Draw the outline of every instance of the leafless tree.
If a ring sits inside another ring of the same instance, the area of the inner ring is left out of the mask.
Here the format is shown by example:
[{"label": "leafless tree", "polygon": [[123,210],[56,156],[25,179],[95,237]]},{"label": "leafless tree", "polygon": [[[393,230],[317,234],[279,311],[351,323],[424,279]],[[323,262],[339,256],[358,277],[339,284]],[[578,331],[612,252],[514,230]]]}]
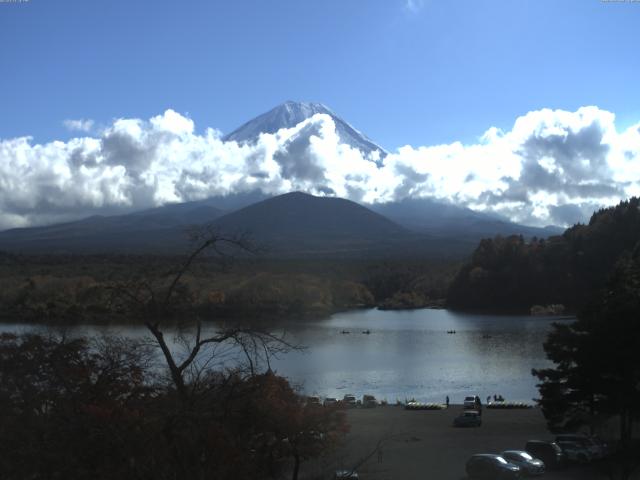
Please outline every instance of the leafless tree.
[{"label": "leafless tree", "polygon": [[[116,296],[126,300],[130,314],[138,316],[155,340],[162,353],[172,381],[179,395],[183,400],[187,400],[191,394],[187,379],[197,380],[200,376],[200,369],[210,364],[211,359],[198,363],[199,357],[210,347],[225,345],[231,345],[244,355],[249,374],[254,374],[259,366],[264,363],[270,369],[269,361],[272,357],[295,347],[286,341],[283,336],[279,336],[255,326],[233,324],[220,326],[212,331],[204,329],[200,317],[183,310],[179,314],[190,316],[188,323],[195,328],[190,335],[181,335],[182,344],[186,351],[179,359],[170,347],[165,328],[169,320],[174,318],[180,303],[184,302],[183,283],[185,276],[194,266],[197,261],[208,255],[227,263],[239,255],[254,255],[262,251],[251,240],[247,234],[226,235],[209,226],[194,229],[190,232],[192,248],[184,258],[174,269],[156,274],[143,276],[124,282],[114,282],[110,287]],[[192,383],[191,388],[195,388],[198,383]]]}]

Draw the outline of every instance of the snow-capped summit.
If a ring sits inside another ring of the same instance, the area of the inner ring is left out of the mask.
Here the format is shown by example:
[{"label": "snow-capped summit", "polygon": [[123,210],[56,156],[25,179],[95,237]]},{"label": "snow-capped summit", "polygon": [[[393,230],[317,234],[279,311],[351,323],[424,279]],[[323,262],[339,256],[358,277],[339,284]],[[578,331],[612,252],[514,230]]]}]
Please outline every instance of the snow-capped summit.
[{"label": "snow-capped summit", "polygon": [[283,128],[291,128],[316,114],[327,114],[332,118],[336,126],[336,130],[342,142],[360,150],[365,155],[378,151],[381,158],[387,155],[386,151],[334,113],[331,109],[320,103],[288,101],[251,120],[224,137],[223,141],[235,141],[239,143],[251,143],[257,140],[261,133],[274,133]]}]

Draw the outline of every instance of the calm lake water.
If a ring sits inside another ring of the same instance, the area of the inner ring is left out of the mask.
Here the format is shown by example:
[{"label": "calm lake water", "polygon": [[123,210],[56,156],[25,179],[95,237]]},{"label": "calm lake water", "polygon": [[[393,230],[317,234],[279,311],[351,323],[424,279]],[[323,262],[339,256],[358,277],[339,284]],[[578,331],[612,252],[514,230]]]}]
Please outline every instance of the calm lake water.
[{"label": "calm lake water", "polygon": [[[420,401],[443,402],[447,394],[453,403],[460,403],[466,394],[478,394],[484,401],[488,395],[500,394],[508,400],[530,402],[538,395],[531,369],[550,365],[545,357],[542,345],[553,321],[568,321],[552,317],[504,316],[461,313],[442,310],[383,311],[368,309],[336,314],[328,319],[309,322],[287,324],[285,329],[289,342],[308,347],[303,351],[295,351],[282,355],[272,362],[272,368],[298,386],[306,394],[342,398],[345,393],[352,393],[359,397],[366,393],[391,402],[413,398]],[[145,328],[133,326],[83,326],[73,328],[72,333],[80,335],[95,335],[114,333],[139,338],[147,335]],[[44,328],[5,324],[0,326],[0,331],[22,331]],[[447,334],[448,330],[455,330],[456,334]]]}]

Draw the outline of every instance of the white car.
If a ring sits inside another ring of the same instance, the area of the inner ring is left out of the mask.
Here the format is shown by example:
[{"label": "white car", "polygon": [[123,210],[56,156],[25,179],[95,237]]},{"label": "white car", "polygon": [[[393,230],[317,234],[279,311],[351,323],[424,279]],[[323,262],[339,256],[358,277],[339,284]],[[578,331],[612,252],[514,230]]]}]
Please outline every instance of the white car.
[{"label": "white car", "polygon": [[324,399],[323,406],[327,407],[332,406],[338,405],[337,404],[338,402],[336,398],[332,397],[327,397]]},{"label": "white car", "polygon": [[479,396],[475,395],[476,396],[469,396],[465,397],[463,404],[463,408],[466,410],[480,410],[481,408],[481,402]]},{"label": "white car", "polygon": [[545,465],[543,461],[535,458],[525,451],[519,450],[508,450],[501,453],[501,456],[509,462],[514,464],[520,467],[522,471],[528,475],[543,475],[545,472]]}]

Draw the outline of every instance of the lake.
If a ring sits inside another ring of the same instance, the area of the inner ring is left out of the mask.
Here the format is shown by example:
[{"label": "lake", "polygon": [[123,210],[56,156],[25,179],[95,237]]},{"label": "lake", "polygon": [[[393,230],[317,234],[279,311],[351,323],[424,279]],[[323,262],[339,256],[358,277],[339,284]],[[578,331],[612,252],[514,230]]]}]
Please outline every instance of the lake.
[{"label": "lake", "polygon": [[[461,403],[464,396],[477,393],[484,401],[488,395],[501,394],[506,400],[530,402],[537,397],[536,380],[531,374],[531,369],[548,366],[542,345],[554,321],[569,321],[554,317],[539,317],[473,314],[431,309],[392,311],[366,309],[335,314],[327,319],[310,322],[287,323],[284,329],[290,342],[308,347],[303,351],[292,351],[272,361],[272,368],[310,395],[342,397],[348,392],[360,397],[366,393],[393,402],[412,398],[427,402],[443,402],[447,394],[453,403]],[[134,326],[82,326],[72,328],[72,333],[80,335],[96,335],[114,333],[140,338],[146,335],[145,328]],[[4,323],[0,330],[17,332],[45,328]]]}]

